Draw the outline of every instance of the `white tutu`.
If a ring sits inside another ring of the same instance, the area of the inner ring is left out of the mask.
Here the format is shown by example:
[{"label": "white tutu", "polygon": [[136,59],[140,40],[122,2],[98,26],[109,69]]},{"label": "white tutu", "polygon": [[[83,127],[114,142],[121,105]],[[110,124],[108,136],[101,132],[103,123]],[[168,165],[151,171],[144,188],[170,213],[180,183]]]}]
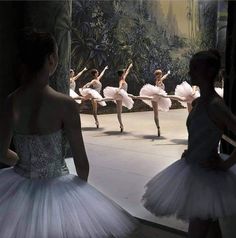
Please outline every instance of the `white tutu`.
[{"label": "white tutu", "polygon": [[158,102],[158,110],[164,111],[168,111],[172,104],[170,99],[168,98],[164,98],[158,95],[167,95],[167,94],[162,88],[155,86],[154,86],[150,84],[147,84],[143,86],[140,91],[140,96],[144,96],[153,97],[153,99],[151,100],[141,100],[145,103],[151,107],[152,107],[152,105],[151,101],[155,101]]},{"label": "white tutu", "polygon": [[[69,93],[70,97],[75,98],[79,97],[79,95],[73,90],[71,88]],[[74,101],[78,102],[77,103],[81,104],[81,100],[78,99]]]},{"label": "white tutu", "polygon": [[113,87],[107,86],[109,87],[104,88],[103,93],[105,98],[113,98],[115,100],[122,100],[122,105],[127,108],[130,109],[132,109],[134,103],[133,99],[129,97],[127,93],[124,89],[120,89],[120,91],[117,87]]},{"label": "white tutu", "polygon": [[223,94],[224,92],[223,88],[215,87],[215,90],[219,96],[223,98]]},{"label": "white tutu", "polygon": [[[103,99],[103,98],[96,90],[89,88],[80,88],[79,90],[82,96],[84,96],[84,97],[88,95],[91,95],[92,98],[97,99]],[[98,101],[98,105],[99,104],[102,106],[106,106],[106,103],[103,101]]]},{"label": "white tutu", "polygon": [[0,170],[0,209],[1,213],[0,218],[0,232],[2,238],[98,238],[123,237],[131,232],[134,228],[135,223],[131,216],[115,203],[106,197],[90,185],[82,180],[77,176],[70,174],[53,178],[35,179],[29,179],[17,174],[12,168]]},{"label": "white tutu", "polygon": [[175,95],[181,97],[185,99],[185,102],[181,101],[179,101],[183,107],[187,107],[187,103],[189,103],[191,104],[193,100],[200,96],[199,90],[194,93],[192,88],[191,85],[190,85],[185,81],[183,82],[179,85],[176,86],[175,91]]},{"label": "white tutu", "polygon": [[236,178],[235,167],[226,172],[222,171],[206,170],[197,166],[190,166],[184,159],[180,159],[155,176],[146,186],[147,189],[143,197],[144,206],[150,211],[157,216],[167,216],[174,215],[178,218],[185,220],[188,220],[193,218],[208,219],[216,219],[227,216],[236,215]]}]

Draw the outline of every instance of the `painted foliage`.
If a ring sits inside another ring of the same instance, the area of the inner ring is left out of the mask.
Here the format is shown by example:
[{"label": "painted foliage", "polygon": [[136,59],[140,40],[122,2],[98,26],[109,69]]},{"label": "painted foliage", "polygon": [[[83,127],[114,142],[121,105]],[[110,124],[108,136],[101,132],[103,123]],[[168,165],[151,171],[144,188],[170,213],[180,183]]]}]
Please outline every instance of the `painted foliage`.
[{"label": "painted foliage", "polygon": [[[171,71],[171,75],[166,81],[166,86],[167,92],[172,92],[177,84],[188,79],[188,64],[190,56],[195,52],[201,49],[211,48],[216,47],[216,41],[218,5],[218,1],[188,0],[151,0],[147,1],[141,0],[111,0],[107,1],[95,0],[74,0],[73,5],[72,57],[72,67],[77,71],[85,67],[102,69],[102,67],[108,64],[110,69],[106,74],[103,81],[104,85],[117,85],[117,80],[116,73],[117,69],[126,67],[128,63],[133,62],[134,66],[128,80],[130,93],[137,94],[144,83],[153,83],[153,71],[158,68],[162,69],[164,72]],[[87,80],[88,74],[79,82],[82,84]],[[226,4],[223,0],[220,4]]]}]

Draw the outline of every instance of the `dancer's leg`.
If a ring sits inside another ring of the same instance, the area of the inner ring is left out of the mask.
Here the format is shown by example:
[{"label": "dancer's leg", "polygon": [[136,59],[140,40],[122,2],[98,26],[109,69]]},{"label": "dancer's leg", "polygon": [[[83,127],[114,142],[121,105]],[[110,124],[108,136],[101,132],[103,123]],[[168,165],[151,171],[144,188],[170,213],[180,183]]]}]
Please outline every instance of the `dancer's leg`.
[{"label": "dancer's leg", "polygon": [[117,115],[118,120],[120,125],[120,131],[123,132],[123,128],[124,129],[121,117],[122,111],[122,101],[120,100],[116,100]]},{"label": "dancer's leg", "polygon": [[152,102],[153,111],[154,115],[154,119],[158,132],[158,136],[160,136],[160,127],[159,122],[158,107],[158,103],[154,101],[150,101]]},{"label": "dancer's leg", "polygon": [[97,102],[93,99],[91,99],[92,107],[93,111],[93,115],[95,120],[96,127],[99,128],[99,122],[97,116]]}]

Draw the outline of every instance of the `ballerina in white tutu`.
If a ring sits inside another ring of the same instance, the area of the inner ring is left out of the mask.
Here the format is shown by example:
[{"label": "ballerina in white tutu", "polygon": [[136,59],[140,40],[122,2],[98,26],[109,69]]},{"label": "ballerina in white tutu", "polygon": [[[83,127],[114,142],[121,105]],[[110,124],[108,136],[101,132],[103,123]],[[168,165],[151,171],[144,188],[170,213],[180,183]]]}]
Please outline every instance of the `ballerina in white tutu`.
[{"label": "ballerina in white tutu", "polygon": [[170,73],[170,71],[166,74],[163,77],[162,72],[162,71],[159,69],[154,72],[155,78],[155,86],[151,85],[152,84],[147,84],[142,87],[140,91],[140,96],[132,96],[134,95],[130,96],[135,99],[140,99],[145,103],[152,108],[153,108],[154,117],[155,125],[156,123],[158,138],[161,134],[160,130],[159,115],[158,110],[163,111],[168,111],[171,106],[171,101],[167,96],[166,98],[167,94],[165,91],[165,86],[163,82],[167,77]]},{"label": "ballerina in white tutu", "polygon": [[236,192],[235,188],[236,180],[236,169],[231,168],[236,162],[236,150],[229,156],[227,160],[222,160],[217,151],[219,141],[221,138],[224,130],[228,129],[236,134],[236,118],[227,107],[222,99],[214,90],[214,81],[218,74],[220,67],[220,55],[216,52],[211,50],[200,52],[194,55],[190,62],[190,72],[191,82],[199,87],[202,95],[196,100],[192,110],[189,115],[187,121],[187,127],[189,135],[188,140],[188,149],[183,153],[182,158],[171,165],[162,171],[149,181],[146,187],[146,191],[143,197],[144,206],[150,211],[157,216],[168,216],[173,215],[181,219],[189,221],[189,228],[188,232],[190,238],[205,238],[210,231],[213,232],[211,237],[217,238],[221,238],[221,233],[217,218],[236,215]]},{"label": "ballerina in white tutu", "polygon": [[123,132],[124,128],[121,116],[122,112],[122,106],[126,107],[126,108],[130,109],[132,108],[134,103],[131,97],[127,94],[128,85],[126,81],[126,79],[133,65],[132,63],[124,70],[120,70],[117,72],[119,77],[119,87],[109,87],[111,86],[106,87],[103,91],[104,97],[103,101],[113,101],[116,103],[117,115],[118,120],[120,127],[120,131]]},{"label": "ballerina in white tutu", "polygon": [[[89,172],[89,165],[82,137],[78,104],[70,97],[55,91],[48,85],[49,78],[55,71],[58,61],[57,46],[53,37],[47,33],[30,31],[23,33],[19,41],[19,57],[27,72],[25,83],[7,98],[6,106],[0,118],[0,161],[15,166],[10,168],[0,170],[0,233],[2,238],[96,238],[125,237],[133,230],[135,221],[128,213],[107,197],[87,183]],[[63,146],[63,134],[68,138],[71,148],[78,176],[70,175],[64,159]],[[7,149],[13,136],[16,153]]]},{"label": "ballerina in white tutu", "polygon": [[82,99],[82,97],[78,95],[75,91],[76,85],[76,80],[78,80],[82,74],[86,71],[87,71],[87,68],[86,67],[76,75],[75,74],[74,70],[72,69],[70,69],[70,90],[69,95],[76,100],[77,103],[81,103],[81,101],[77,99]]},{"label": "ballerina in white tutu", "polygon": [[95,124],[98,129],[99,127],[99,123],[97,115],[97,111],[98,105],[96,104],[100,104],[102,106],[106,106],[106,103],[103,101],[97,101],[102,99],[104,99],[103,98],[100,93],[101,93],[102,85],[101,80],[105,72],[108,68],[108,66],[107,65],[99,75],[99,73],[97,69],[93,69],[91,70],[91,74],[93,78],[92,80],[79,89],[80,93],[82,96],[82,100],[91,100],[93,112],[93,115],[95,120]]}]

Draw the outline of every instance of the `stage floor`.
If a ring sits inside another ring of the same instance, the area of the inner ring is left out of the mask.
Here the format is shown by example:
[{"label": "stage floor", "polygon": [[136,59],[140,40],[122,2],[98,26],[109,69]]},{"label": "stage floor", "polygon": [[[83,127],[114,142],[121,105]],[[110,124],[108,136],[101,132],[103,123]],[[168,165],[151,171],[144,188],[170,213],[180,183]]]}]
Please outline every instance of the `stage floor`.
[{"label": "stage floor", "polygon": [[[187,224],[173,218],[157,218],[147,211],[142,205],[140,201],[144,192],[144,185],[157,173],[172,163],[179,159],[182,153],[187,147],[187,132],[186,127],[187,109],[178,109],[167,112],[160,112],[161,138],[156,137],[157,131],[154,123],[152,111],[145,112],[125,113],[123,115],[124,132],[120,134],[116,114],[99,115],[100,129],[95,128],[95,124],[92,115],[85,114],[81,114],[81,122],[85,145],[90,164],[90,169],[89,182],[102,192],[114,200],[134,216],[163,225],[184,231],[187,229]],[[66,159],[72,174],[76,172],[71,158]]]}]

